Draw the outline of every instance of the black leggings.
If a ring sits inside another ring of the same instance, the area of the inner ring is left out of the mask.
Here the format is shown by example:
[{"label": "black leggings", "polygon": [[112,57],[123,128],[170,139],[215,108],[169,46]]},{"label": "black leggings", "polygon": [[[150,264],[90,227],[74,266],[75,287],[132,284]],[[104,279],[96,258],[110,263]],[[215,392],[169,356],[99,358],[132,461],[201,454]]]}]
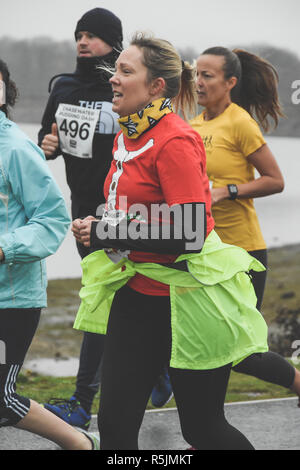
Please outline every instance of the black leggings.
[{"label": "black leggings", "polygon": [[249,254],[259,261],[265,266],[266,270],[259,272],[251,270],[250,273],[252,279],[252,283],[257,297],[257,302],[256,306],[259,311],[261,310],[261,306],[262,304],[265,287],[267,274],[267,267],[268,263],[267,256],[267,250],[262,250],[249,251]]},{"label": "black leggings", "polygon": [[[236,372],[246,374],[274,384],[282,386],[286,388],[291,388],[295,377],[295,368],[290,365],[283,357],[276,353],[270,351],[265,353],[253,354],[232,369]],[[260,310],[261,308],[266,281],[267,271],[259,272],[251,271],[252,282],[257,298],[257,309]],[[257,259],[267,268],[267,250],[259,250],[255,251],[251,251],[248,253]]]},{"label": "black leggings", "polygon": [[0,309],[0,338],[1,344],[5,346],[0,362],[0,427],[5,426],[13,426],[26,416],[30,408],[30,400],[16,393],[16,381],[26,355],[31,343],[39,322],[41,310],[40,308],[33,309]]},{"label": "black leggings", "polygon": [[[95,334],[97,333],[84,332],[81,347],[79,361],[79,367],[76,382],[76,388],[74,395],[88,414],[90,414],[94,398],[100,387],[101,371],[101,364],[103,351],[105,340],[105,335]],[[95,215],[97,210],[98,204],[93,207],[91,206],[82,205],[82,202],[72,195],[72,219],[81,218],[91,215]],[[91,251],[90,248],[84,246],[82,243],[76,242],[77,249],[81,259],[89,255]]]},{"label": "black leggings", "polygon": [[[152,296],[145,296],[125,286],[116,293],[110,314],[103,360],[101,398],[98,419],[101,446],[101,450],[127,450],[138,449],[138,434],[152,389],[165,364],[169,363],[171,347],[170,297]],[[254,449],[247,438],[227,422],[224,415],[224,404],[227,386],[231,368],[231,363],[226,366],[211,370],[185,370],[170,368],[169,372],[179,415],[183,436],[190,445],[198,449],[206,450],[237,449]]]}]

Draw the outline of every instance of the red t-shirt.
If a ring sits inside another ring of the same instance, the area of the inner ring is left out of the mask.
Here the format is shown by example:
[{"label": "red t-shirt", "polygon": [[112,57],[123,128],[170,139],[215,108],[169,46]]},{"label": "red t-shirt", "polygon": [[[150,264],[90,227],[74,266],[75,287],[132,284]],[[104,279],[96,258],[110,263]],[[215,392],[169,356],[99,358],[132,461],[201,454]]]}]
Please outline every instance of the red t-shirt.
[{"label": "red t-shirt", "polygon": [[[129,213],[136,213],[140,208],[135,204],[141,204],[147,208],[148,218],[150,224],[151,205],[165,203],[169,206],[186,203],[197,202],[202,202],[206,203],[207,231],[207,236],[214,227],[214,221],[211,214],[211,201],[208,178],[206,172],[206,159],[204,146],[198,133],[196,132],[176,114],[172,113],[165,116],[153,127],[136,139],[130,139],[121,132],[116,136],[113,151],[114,158],[104,185],[104,194],[107,200],[108,210],[121,209]],[[137,274],[128,282],[129,286],[139,292],[149,295],[169,295],[169,286]],[[127,258],[135,262],[172,263],[178,255],[159,254],[135,251],[131,251]]]}]

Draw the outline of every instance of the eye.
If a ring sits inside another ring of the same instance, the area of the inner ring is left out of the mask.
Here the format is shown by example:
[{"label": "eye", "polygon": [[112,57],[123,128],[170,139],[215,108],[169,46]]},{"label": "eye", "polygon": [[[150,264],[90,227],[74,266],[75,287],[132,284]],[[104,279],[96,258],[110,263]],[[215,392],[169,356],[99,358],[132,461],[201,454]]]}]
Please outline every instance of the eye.
[{"label": "eye", "polygon": [[125,67],[121,69],[121,71],[124,75],[128,75],[131,74],[131,70],[129,68]]}]

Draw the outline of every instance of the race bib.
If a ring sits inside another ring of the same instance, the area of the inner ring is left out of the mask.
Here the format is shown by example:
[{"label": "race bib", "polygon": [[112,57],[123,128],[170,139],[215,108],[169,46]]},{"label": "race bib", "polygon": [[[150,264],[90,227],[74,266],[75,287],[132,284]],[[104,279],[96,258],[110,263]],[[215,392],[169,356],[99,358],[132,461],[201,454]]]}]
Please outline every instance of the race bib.
[{"label": "race bib", "polygon": [[79,106],[60,103],[55,116],[58,128],[60,147],[63,152],[79,158],[92,158],[92,144],[96,126],[99,120],[100,109],[90,109]]}]

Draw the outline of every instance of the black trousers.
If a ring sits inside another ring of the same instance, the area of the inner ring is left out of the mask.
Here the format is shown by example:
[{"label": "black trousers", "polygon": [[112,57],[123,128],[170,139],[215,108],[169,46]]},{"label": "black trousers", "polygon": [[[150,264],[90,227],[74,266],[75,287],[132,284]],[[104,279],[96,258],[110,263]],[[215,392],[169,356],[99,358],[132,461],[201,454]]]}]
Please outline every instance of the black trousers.
[{"label": "black trousers", "polygon": [[[271,351],[264,353],[254,354],[250,356],[233,368],[235,372],[246,374],[274,384],[282,386],[286,388],[291,388],[295,377],[295,368],[286,360],[278,354]],[[262,304],[266,280],[267,271],[259,272],[251,271],[252,282],[257,298],[257,309],[260,310]],[[257,259],[267,268],[267,250],[255,250],[248,253]]]},{"label": "black trousers", "polygon": [[41,309],[37,308],[26,309],[0,309],[0,340],[1,344],[0,365],[0,427],[5,426],[13,426],[26,416],[30,408],[30,400],[16,393],[16,383],[19,372],[22,366],[27,352],[29,348],[38,325],[40,317]]},{"label": "black trousers", "polygon": [[268,265],[267,256],[267,250],[262,250],[249,251],[249,254],[259,261],[266,267],[266,271],[258,272],[251,270],[249,274],[251,275],[252,281],[253,286],[256,294],[257,300],[257,304],[256,306],[258,310],[261,310],[266,281],[267,275],[267,269]]},{"label": "black trousers", "polygon": [[[102,450],[138,449],[138,434],[152,389],[164,367],[170,361],[171,342],[170,297],[152,296],[145,296],[125,286],[116,293],[110,314],[103,360],[101,394],[98,422]],[[170,377],[178,410],[183,436],[190,445],[198,449],[254,449],[246,437],[228,423],[224,415],[224,401],[231,368],[231,364],[218,369],[198,371],[169,368]]]},{"label": "black trousers", "polygon": [[[79,367],[76,380],[76,389],[74,395],[88,413],[90,413],[94,398],[100,387],[101,375],[101,365],[105,339],[104,335],[86,332],[84,332],[81,347],[79,361]],[[79,200],[73,196],[72,199],[72,219],[81,218],[91,215],[96,215],[97,205],[87,207]],[[79,254],[82,259],[90,253],[90,249],[84,246],[83,244],[76,242],[77,249]]]}]

